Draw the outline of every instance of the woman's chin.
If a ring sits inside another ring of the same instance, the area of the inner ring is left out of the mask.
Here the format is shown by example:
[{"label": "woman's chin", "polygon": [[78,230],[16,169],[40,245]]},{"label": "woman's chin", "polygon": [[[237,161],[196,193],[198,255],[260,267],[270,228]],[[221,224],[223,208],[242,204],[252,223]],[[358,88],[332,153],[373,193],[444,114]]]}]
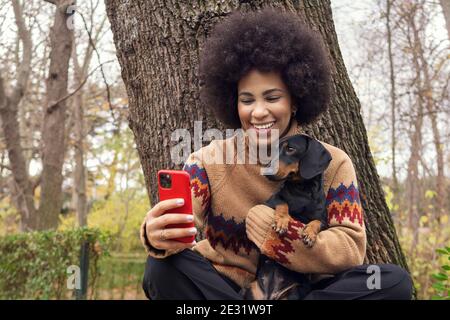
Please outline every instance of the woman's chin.
[{"label": "woman's chin", "polygon": [[274,143],[276,143],[275,139],[270,138],[272,137],[267,137],[261,138],[263,137],[258,137],[254,140],[252,139],[251,141],[254,147],[255,145],[259,148],[257,149],[266,148],[269,150],[270,150],[271,145]]},{"label": "woman's chin", "polygon": [[250,140],[251,142],[256,144],[259,148],[267,146],[270,147],[270,145],[278,140],[278,129],[262,130],[258,130],[253,128],[249,130],[248,131],[248,132],[250,136]]}]

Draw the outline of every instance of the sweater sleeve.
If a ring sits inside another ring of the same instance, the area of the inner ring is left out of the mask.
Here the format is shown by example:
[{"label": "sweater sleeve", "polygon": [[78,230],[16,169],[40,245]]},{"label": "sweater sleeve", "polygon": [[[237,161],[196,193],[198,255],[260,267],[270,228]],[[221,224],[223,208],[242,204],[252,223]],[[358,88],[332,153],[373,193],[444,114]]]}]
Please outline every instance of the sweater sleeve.
[{"label": "sweater sleeve", "polygon": [[[209,183],[206,171],[202,163],[202,160],[200,155],[201,149],[190,155],[183,166],[183,170],[188,172],[190,176],[191,193],[195,227],[199,230],[202,230],[204,225],[204,220],[210,205],[210,190]],[[149,242],[146,236],[146,224],[144,219],[140,229],[140,235],[141,241],[146,249],[147,253],[151,256],[157,258],[165,258],[181,251],[184,249],[168,250],[161,250],[153,247]]]},{"label": "sweater sleeve", "polygon": [[249,210],[246,222],[247,237],[256,244],[262,253],[288,268],[297,272],[333,274],[363,263],[366,249],[366,236],[363,218],[363,212],[360,201],[355,171],[350,158],[344,152],[345,156],[338,166],[329,188],[326,198],[326,205],[328,216],[329,228],[319,233],[314,246],[310,248],[304,245],[300,235],[303,224],[292,218],[288,225],[288,230],[285,234],[280,236],[271,227],[274,220],[274,209],[264,205],[256,205]]}]

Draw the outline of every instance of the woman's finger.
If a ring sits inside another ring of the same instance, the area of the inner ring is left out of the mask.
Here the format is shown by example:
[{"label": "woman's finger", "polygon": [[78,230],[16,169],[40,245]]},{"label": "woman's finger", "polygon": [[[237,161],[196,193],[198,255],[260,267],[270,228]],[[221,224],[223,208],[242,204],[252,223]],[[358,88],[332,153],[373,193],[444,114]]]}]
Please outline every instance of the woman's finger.
[{"label": "woman's finger", "polygon": [[149,214],[153,217],[157,217],[162,215],[163,214],[168,210],[180,207],[184,205],[184,199],[180,198],[173,198],[175,199],[171,199],[163,200],[157,203],[148,213]]},{"label": "woman's finger", "polygon": [[167,240],[162,242],[161,241],[163,248],[161,249],[166,250],[172,250],[183,249],[192,248],[196,243],[195,241],[191,243],[185,243],[173,240]]},{"label": "woman's finger", "polygon": [[[151,235],[155,242],[157,241],[161,241],[163,242],[169,240],[178,238],[194,236],[197,234],[197,230],[194,226],[190,228],[177,228],[159,229],[154,231]],[[165,239],[161,239],[161,234],[163,234],[164,238]]]},{"label": "woman's finger", "polygon": [[167,225],[171,224],[186,223],[190,223],[194,221],[193,219],[193,215],[191,214],[175,213],[168,213],[156,218],[154,218],[153,225],[153,229],[155,230],[160,229],[164,229]]}]

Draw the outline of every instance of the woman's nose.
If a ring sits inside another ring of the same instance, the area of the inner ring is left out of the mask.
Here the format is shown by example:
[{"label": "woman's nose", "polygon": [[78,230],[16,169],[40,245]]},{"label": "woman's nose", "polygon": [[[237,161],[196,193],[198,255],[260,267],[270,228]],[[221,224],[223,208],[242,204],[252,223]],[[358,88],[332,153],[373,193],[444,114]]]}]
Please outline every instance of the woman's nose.
[{"label": "woman's nose", "polygon": [[256,119],[262,119],[265,117],[269,114],[269,110],[268,109],[263,102],[258,102],[260,103],[256,103],[255,107],[252,112],[252,117]]}]

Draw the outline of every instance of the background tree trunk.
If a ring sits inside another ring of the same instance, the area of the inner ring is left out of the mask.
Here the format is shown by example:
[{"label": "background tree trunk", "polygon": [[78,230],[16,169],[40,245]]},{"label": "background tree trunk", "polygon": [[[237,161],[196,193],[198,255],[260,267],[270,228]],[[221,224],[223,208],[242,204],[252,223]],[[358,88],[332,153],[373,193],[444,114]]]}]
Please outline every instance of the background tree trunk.
[{"label": "background tree trunk", "polygon": [[[197,72],[199,53],[211,27],[237,7],[233,0],[209,1],[205,4],[179,2],[107,0],[106,4],[123,77],[128,93],[130,110],[129,123],[135,137],[148,191],[153,202],[156,198],[156,171],[162,168],[181,168],[170,162],[170,137],[173,130],[181,128],[193,128],[193,120],[202,120],[210,127],[223,128],[200,104],[198,97],[198,81]],[[249,1],[238,4],[242,10],[256,10],[264,6],[281,7],[297,13],[307,24],[322,34],[332,62],[333,87],[335,92],[330,110],[315,124],[306,128],[306,132],[321,140],[345,150],[351,158],[356,170],[367,229],[368,242],[366,262],[392,262],[407,269],[405,258],[400,247],[391,216],[385,201],[384,195],[368,143],[366,131],[360,112],[360,104],[348,76],[339,47],[332,16],[330,1]]]},{"label": "background tree trunk", "polygon": [[[85,148],[87,132],[86,127],[85,110],[87,105],[85,102],[85,94],[86,88],[83,87],[83,83],[89,76],[89,69],[92,60],[93,54],[98,42],[104,31],[105,23],[107,18],[105,13],[97,26],[94,21],[95,11],[98,6],[99,0],[96,2],[90,1],[90,6],[86,15],[90,18],[90,22],[81,11],[78,12],[83,22],[85,30],[89,37],[85,40],[78,36],[78,38],[74,38],[72,52],[74,90],[80,89],[70,98],[71,108],[71,116],[73,119],[73,128],[69,125],[69,129],[73,129],[75,166],[73,174],[74,183],[72,194],[73,206],[77,215],[78,226],[82,227],[87,225],[88,205],[86,178],[87,169],[85,164],[86,152]],[[86,46],[81,55],[77,52],[77,46],[83,45],[82,40],[86,41]]]},{"label": "background tree trunk", "polygon": [[[391,0],[386,0],[386,25],[388,48],[389,69],[390,83],[390,93],[391,115],[391,139],[392,143],[391,152],[392,160],[391,164],[392,168],[393,193],[398,195],[399,189],[399,185],[397,176],[396,153],[396,125],[397,127],[396,118],[397,104],[396,97],[397,99],[396,82],[395,75],[394,68],[395,70],[394,63],[392,45],[392,41],[391,14]],[[395,216],[395,211],[391,213]]]},{"label": "background tree trunk", "polygon": [[73,29],[68,27],[67,19],[69,16],[68,6],[74,4],[73,0],[47,1],[56,4],[54,24],[51,29],[50,36],[50,43],[51,47],[50,58],[50,64],[47,81],[47,98],[46,109],[44,117],[42,136],[42,161],[43,167],[42,172],[41,195],[39,210],[39,229],[45,229],[56,228],[58,224],[58,219],[61,208],[62,200],[62,179],[63,181],[62,169],[65,152],[65,132],[66,100],[67,94],[69,61],[72,53],[73,37]]},{"label": "background tree trunk", "polygon": [[450,0],[440,0],[440,4],[442,8],[443,13],[446,24],[446,27],[449,40],[450,38]]},{"label": "background tree trunk", "polygon": [[17,64],[17,81],[10,94],[7,94],[7,90],[0,73],[0,117],[13,178],[10,183],[13,196],[13,201],[21,217],[20,230],[27,231],[35,229],[37,221],[36,212],[34,204],[34,190],[28,172],[28,168],[27,161],[24,155],[24,151],[20,142],[19,105],[27,90],[31,70],[32,50],[32,42],[30,30],[26,27],[23,12],[23,8],[19,1],[15,0],[12,3],[14,11],[15,20],[18,31],[18,37],[22,44],[22,55],[20,60]]},{"label": "background tree trunk", "polygon": [[[87,205],[86,182],[85,150],[84,146],[85,140],[85,123],[84,114],[83,87],[75,93],[70,101],[71,103],[73,122],[74,144],[74,151],[75,165],[73,177],[74,181],[73,194],[73,202],[76,213],[78,224],[78,226],[82,227],[87,225]],[[77,41],[74,39],[72,51],[73,73],[73,77],[75,88],[79,87],[88,75],[88,71],[91,61],[93,52],[93,48],[90,43],[87,46],[86,51],[82,57],[82,64],[78,61],[77,50]]]},{"label": "background tree trunk", "polygon": [[[74,128],[74,154],[75,159],[74,180],[74,185],[73,200],[77,218],[78,226],[82,227],[87,225],[87,206],[86,183],[86,172],[84,150],[84,139],[85,135],[84,124],[83,90],[79,90],[73,97],[72,102],[74,122],[73,124]],[[79,64],[75,49],[72,58],[74,70],[74,82],[79,86],[87,75],[87,68],[83,71]],[[91,59],[86,57],[85,59]]]}]

